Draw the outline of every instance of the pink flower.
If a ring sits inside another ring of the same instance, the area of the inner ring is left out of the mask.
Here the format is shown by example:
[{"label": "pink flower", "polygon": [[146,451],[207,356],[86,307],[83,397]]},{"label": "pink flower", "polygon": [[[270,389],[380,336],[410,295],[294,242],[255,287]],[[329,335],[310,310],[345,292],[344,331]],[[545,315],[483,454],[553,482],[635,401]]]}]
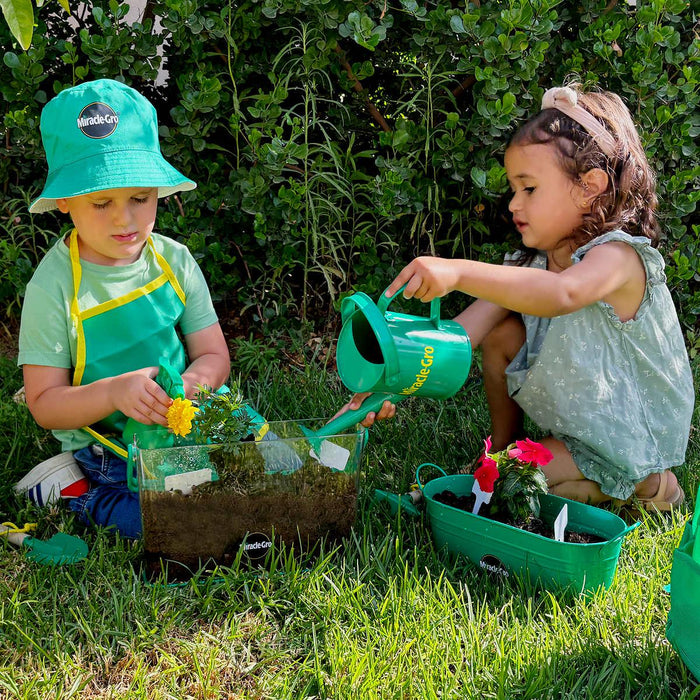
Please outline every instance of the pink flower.
[{"label": "pink flower", "polygon": [[527,438],[521,441],[516,441],[516,447],[508,451],[508,457],[514,458],[523,463],[534,463],[539,466],[543,466],[549,463],[553,458],[552,452],[542,445]]},{"label": "pink flower", "polygon": [[485,457],[480,467],[474,472],[474,476],[483,492],[493,492],[495,480],[499,477],[499,473],[496,462],[489,457]]},{"label": "pink flower", "polygon": [[491,436],[488,436],[484,441],[485,449],[484,453],[485,455],[491,450],[492,444],[491,440]]}]

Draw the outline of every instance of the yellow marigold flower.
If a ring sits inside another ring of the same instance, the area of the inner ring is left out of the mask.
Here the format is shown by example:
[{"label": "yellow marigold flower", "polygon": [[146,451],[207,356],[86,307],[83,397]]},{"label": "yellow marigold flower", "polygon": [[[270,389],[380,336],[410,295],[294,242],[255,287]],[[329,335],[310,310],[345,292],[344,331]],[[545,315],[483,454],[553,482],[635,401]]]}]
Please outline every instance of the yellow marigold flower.
[{"label": "yellow marigold flower", "polygon": [[184,436],[188,435],[192,429],[192,420],[198,410],[189,399],[175,398],[167,412],[168,427],[175,435]]}]

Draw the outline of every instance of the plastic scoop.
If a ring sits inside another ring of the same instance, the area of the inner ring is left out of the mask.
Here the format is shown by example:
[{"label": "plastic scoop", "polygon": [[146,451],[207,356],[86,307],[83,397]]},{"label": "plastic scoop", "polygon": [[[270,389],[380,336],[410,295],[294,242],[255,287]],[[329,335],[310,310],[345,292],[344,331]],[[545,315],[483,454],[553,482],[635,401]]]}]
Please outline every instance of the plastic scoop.
[{"label": "plastic scoop", "polygon": [[259,452],[262,455],[264,460],[266,473],[275,473],[288,474],[296,471],[302,467],[303,463],[301,459],[294,449],[287,444],[273,432],[269,430],[255,443]]},{"label": "plastic scoop", "polygon": [[59,565],[76,563],[86,558],[88,551],[88,545],[80,538],[62,533],[58,533],[45,541],[36,539],[28,534],[29,531],[36,529],[36,523],[25,523],[24,528],[19,528],[13,523],[8,522],[0,524],[0,536],[4,536],[12,544],[25,548],[25,555],[28,560],[47,565]]}]

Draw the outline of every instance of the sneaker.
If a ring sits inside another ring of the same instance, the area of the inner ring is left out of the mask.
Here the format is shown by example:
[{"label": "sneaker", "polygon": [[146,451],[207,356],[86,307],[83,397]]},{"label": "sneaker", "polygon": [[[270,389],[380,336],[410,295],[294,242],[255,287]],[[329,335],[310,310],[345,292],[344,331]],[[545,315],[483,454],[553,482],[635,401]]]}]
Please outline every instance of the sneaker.
[{"label": "sneaker", "polygon": [[41,507],[52,504],[63,498],[74,498],[82,495],[89,490],[89,482],[73,457],[72,452],[64,452],[37,465],[13,487],[18,493],[25,493],[34,504]]}]

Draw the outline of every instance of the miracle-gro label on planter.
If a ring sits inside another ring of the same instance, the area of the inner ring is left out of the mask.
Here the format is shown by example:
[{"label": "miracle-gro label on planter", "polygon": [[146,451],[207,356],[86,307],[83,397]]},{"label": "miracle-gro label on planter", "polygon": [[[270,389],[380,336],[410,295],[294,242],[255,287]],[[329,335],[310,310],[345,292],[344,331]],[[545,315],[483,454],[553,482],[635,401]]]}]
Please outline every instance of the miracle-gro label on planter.
[{"label": "miracle-gro label on planter", "polygon": [[267,535],[258,532],[248,534],[245,541],[242,545],[245,555],[250,559],[258,560],[259,559],[264,559],[268,551],[272,546],[272,541]]}]

